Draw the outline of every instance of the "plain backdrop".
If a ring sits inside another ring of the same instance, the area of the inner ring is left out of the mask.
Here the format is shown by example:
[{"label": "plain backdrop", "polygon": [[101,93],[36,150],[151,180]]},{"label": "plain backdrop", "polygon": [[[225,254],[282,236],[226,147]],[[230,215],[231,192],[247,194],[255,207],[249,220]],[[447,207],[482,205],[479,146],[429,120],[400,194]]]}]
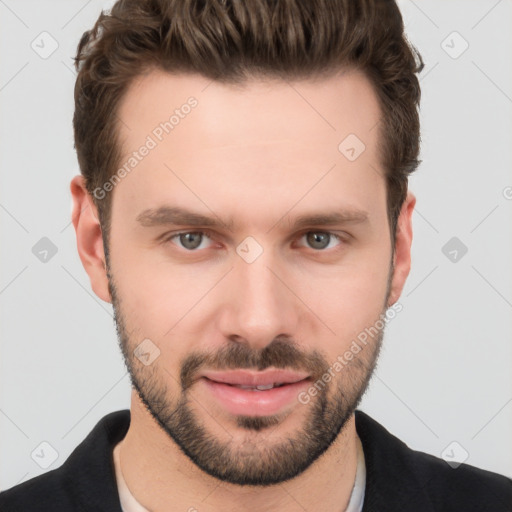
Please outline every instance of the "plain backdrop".
[{"label": "plain backdrop", "polygon": [[[387,327],[380,362],[360,407],[414,449],[442,457],[457,457],[465,462],[512,477],[512,264],[512,2],[508,0],[415,0],[399,1],[410,41],[420,50],[426,64],[421,76],[422,164],[410,180],[410,189],[416,194],[412,269],[401,299],[403,310]],[[1,317],[0,410],[0,489],[5,489],[61,465],[102,416],[110,412],[129,407],[130,383],[117,342],[111,306],[95,296],[78,256],[74,230],[70,221],[71,201],[69,182],[79,171],[73,145],[72,129],[74,72],[72,61],[80,36],[112,2],[98,0],[80,1],[0,0],[0,313]]]}]

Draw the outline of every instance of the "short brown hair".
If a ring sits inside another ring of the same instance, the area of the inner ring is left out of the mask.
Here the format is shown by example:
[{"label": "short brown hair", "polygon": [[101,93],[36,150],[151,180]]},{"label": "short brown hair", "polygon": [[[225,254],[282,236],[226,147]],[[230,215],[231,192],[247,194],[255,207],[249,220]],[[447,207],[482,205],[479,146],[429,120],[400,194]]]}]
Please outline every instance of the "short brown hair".
[{"label": "short brown hair", "polygon": [[252,76],[286,79],[304,79],[321,76],[348,68],[361,69],[370,81],[377,95],[382,112],[379,128],[379,144],[381,163],[386,174],[388,218],[394,245],[398,215],[406,198],[408,175],[417,168],[420,142],[419,114],[420,88],[416,74],[423,69],[423,61],[418,51],[406,40],[401,13],[393,0],[118,0],[109,12],[102,12],[92,29],[84,33],[78,45],[75,65],[78,72],[74,91],[75,109],[73,120],[75,143],[79,165],[88,191],[98,209],[106,252],[108,247],[111,212],[111,194],[99,200],[93,193],[113,176],[120,161],[118,105],[134,78],[155,68],[170,72],[196,72],[208,78],[225,83],[242,83]]}]

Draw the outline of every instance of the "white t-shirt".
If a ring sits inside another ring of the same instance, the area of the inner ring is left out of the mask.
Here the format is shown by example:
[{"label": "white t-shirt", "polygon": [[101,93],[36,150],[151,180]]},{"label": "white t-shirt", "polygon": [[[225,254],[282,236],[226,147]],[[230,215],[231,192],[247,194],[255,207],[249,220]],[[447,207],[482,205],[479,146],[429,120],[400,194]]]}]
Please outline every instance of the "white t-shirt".
[{"label": "white t-shirt", "polygon": [[[366,471],[364,453],[361,442],[357,435],[358,460],[355,481],[348,506],[344,512],[361,512],[363,505],[365,492],[366,478]],[[120,466],[119,453],[120,442],[114,447],[113,454],[115,469],[115,473],[120,500],[121,505],[123,512],[150,512],[138,502],[132,494],[127,486],[122,474]]]}]

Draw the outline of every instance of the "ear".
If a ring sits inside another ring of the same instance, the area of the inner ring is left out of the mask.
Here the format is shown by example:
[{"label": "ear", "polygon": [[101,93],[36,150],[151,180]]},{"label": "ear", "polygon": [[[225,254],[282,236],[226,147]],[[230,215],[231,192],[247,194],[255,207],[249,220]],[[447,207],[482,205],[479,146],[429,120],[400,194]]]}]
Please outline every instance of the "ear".
[{"label": "ear", "polygon": [[401,294],[410,270],[411,264],[411,248],[413,235],[412,224],[412,215],[416,202],[415,196],[410,192],[408,192],[406,199],[401,209],[397,224],[397,228],[395,244],[395,251],[393,261],[394,265],[394,269],[388,302],[388,307],[397,302]]},{"label": "ear", "polygon": [[85,186],[85,181],[82,175],[77,175],[72,180],[70,186],[73,204],[72,215],[72,220],[76,233],[78,253],[85,270],[90,278],[91,287],[97,296],[106,302],[111,302],[111,297],[109,292],[104,249],[101,228],[97,209]]}]

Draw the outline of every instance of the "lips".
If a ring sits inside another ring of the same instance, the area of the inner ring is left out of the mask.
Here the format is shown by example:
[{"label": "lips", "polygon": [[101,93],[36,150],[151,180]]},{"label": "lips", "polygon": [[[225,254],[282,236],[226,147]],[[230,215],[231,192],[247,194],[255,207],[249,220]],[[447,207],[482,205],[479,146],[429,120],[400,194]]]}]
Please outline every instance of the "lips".
[{"label": "lips", "polygon": [[297,383],[310,377],[308,374],[289,370],[270,370],[263,372],[254,372],[247,370],[238,370],[229,372],[211,371],[206,372],[201,376],[214,382],[221,383],[244,389],[252,389],[262,391],[289,384]]},{"label": "lips", "polygon": [[[245,371],[237,371],[235,372],[207,372],[199,378],[198,386],[205,391],[209,403],[210,399],[231,415],[256,416],[269,416],[279,414],[286,409],[290,410],[300,405],[297,396],[310,385],[312,378],[305,374],[288,371],[249,372]],[[274,383],[278,385],[274,387]]]}]

